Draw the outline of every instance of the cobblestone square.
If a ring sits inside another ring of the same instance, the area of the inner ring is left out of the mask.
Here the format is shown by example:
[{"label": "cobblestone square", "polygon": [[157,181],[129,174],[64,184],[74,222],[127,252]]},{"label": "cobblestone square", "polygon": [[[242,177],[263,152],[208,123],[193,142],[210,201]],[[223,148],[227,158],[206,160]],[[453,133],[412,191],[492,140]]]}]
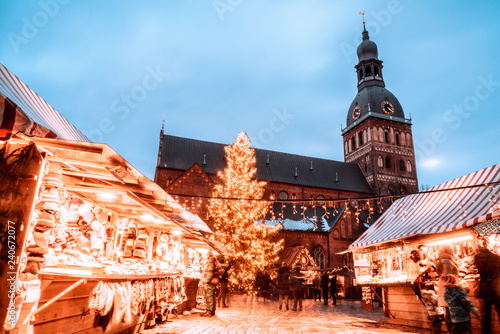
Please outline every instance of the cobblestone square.
[{"label": "cobblestone square", "polygon": [[303,300],[303,311],[292,311],[292,303],[289,304],[289,310],[278,310],[278,301],[265,301],[261,298],[254,298],[250,299],[245,296],[231,296],[229,308],[216,309],[216,315],[212,317],[200,317],[201,311],[175,317],[171,321],[160,324],[153,328],[142,331],[141,334],[180,333],[189,333],[193,334],[204,333],[225,333],[229,334],[268,333],[278,334],[319,333],[354,334],[370,334],[377,333],[381,334],[414,333],[430,333],[430,330],[388,324],[382,313],[382,308],[375,304],[373,312],[363,311],[362,303],[357,301],[341,301],[335,306],[331,305],[325,306],[321,301]]}]

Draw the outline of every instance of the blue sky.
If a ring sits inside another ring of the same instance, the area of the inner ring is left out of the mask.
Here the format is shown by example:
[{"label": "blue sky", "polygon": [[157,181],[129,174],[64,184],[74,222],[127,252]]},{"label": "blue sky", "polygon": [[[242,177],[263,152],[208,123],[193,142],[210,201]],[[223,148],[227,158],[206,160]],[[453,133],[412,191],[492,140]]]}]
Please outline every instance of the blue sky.
[{"label": "blue sky", "polygon": [[432,186],[500,162],[499,127],[500,122],[499,1],[436,1],[430,2],[403,0],[383,1],[282,0],[148,1],[100,1],[40,0],[36,1],[2,1],[0,5],[0,61],[71,122],[95,141],[107,143],[146,176],[153,179],[157,156],[159,132],[165,119],[165,132],[172,135],[230,144],[240,131],[246,131],[255,147],[321,158],[343,161],[341,127],[345,127],[348,108],[357,92],[354,66],[358,63],[355,50],[361,40],[362,18],[358,13],[364,9],[370,38],[377,43],[380,59],[384,61],[384,77],[387,87],[400,101],[408,119],[411,113],[419,184]]}]

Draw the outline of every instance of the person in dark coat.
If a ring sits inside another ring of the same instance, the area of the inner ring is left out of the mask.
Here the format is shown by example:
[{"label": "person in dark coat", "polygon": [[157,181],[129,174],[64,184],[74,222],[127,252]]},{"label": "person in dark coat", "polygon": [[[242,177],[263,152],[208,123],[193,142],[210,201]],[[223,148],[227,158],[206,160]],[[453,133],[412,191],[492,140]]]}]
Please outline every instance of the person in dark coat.
[{"label": "person in dark coat", "polygon": [[288,305],[290,289],[290,283],[289,278],[290,274],[290,270],[286,264],[287,263],[283,262],[278,272],[277,283],[279,294],[279,308],[281,311],[282,307],[282,303],[284,302],[286,309],[287,311],[288,309]]},{"label": "person in dark coat", "polygon": [[221,293],[218,300],[218,307],[228,308],[228,285],[229,269],[231,269],[231,266],[228,262],[227,264],[223,258],[219,262],[220,266],[219,271],[219,280],[221,291]]},{"label": "person in dark coat", "polygon": [[474,261],[480,276],[480,297],[483,298],[484,304],[484,314],[482,318],[482,330],[484,334],[491,334],[491,309],[493,304],[500,320],[500,256],[493,253],[487,248],[487,244],[484,243],[478,250],[477,254],[474,255]]},{"label": "person in dark coat", "polygon": [[321,278],[321,287],[324,303],[324,305],[328,305],[328,301],[329,285],[329,276],[327,271],[325,270],[322,275]]},{"label": "person in dark coat", "polygon": [[336,305],[337,299],[337,279],[336,275],[333,275],[330,279],[330,293],[333,301],[333,305]]},{"label": "person in dark coat", "polygon": [[292,310],[295,311],[297,310],[297,303],[299,307],[298,310],[300,311],[302,310],[303,288],[303,281],[304,277],[301,273],[300,270],[300,266],[295,266],[290,276],[290,290],[292,294],[294,305]]}]

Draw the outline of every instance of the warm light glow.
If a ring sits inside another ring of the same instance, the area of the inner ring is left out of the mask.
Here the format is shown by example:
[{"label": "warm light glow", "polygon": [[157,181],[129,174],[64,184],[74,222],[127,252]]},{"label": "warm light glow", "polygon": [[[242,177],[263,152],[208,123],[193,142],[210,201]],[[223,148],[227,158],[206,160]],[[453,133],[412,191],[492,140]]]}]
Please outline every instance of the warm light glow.
[{"label": "warm light glow", "polygon": [[178,236],[183,234],[184,233],[180,230],[173,230],[171,233],[174,235]]},{"label": "warm light glow", "polygon": [[118,198],[115,194],[107,192],[103,192],[105,193],[97,193],[97,196],[102,199],[108,199],[110,200]]},{"label": "warm light glow", "polygon": [[436,245],[449,244],[458,242],[463,241],[470,240],[474,237],[473,236],[469,234],[467,235],[466,235],[438,240],[428,243],[426,244],[429,245]]},{"label": "warm light glow", "polygon": [[163,224],[166,222],[164,220],[160,219],[154,219],[153,221],[158,224]]},{"label": "warm light glow", "polygon": [[144,221],[151,221],[155,218],[152,215],[148,214],[143,214],[145,215],[141,215],[140,218]]}]

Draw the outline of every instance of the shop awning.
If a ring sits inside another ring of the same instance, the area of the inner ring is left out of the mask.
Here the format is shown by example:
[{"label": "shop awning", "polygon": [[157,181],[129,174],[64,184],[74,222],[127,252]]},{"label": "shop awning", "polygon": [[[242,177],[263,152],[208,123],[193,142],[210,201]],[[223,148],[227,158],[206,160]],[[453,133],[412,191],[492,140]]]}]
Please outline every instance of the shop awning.
[{"label": "shop awning", "polygon": [[372,226],[348,248],[353,249],[366,247],[419,235],[426,235],[447,232],[464,228],[489,220],[500,217],[500,164],[492,166],[431,188],[425,191],[396,200]]},{"label": "shop awning", "polygon": [[37,94],[4,66],[0,63],[0,139],[7,139],[18,132],[33,136],[51,138],[55,137],[67,140],[84,141],[90,141],[87,137],[59,113]]},{"label": "shop awning", "polygon": [[206,245],[204,235],[213,233],[199,217],[188,212],[159,186],[144,176],[106,144],[31,137],[19,134],[14,137],[9,139],[8,143],[25,143],[34,142],[40,151],[46,151],[48,162],[61,166],[62,178],[65,189],[70,193],[86,199],[103,208],[111,210],[123,217],[136,220],[144,226],[148,226],[168,232],[183,232],[185,237],[203,241]]}]

